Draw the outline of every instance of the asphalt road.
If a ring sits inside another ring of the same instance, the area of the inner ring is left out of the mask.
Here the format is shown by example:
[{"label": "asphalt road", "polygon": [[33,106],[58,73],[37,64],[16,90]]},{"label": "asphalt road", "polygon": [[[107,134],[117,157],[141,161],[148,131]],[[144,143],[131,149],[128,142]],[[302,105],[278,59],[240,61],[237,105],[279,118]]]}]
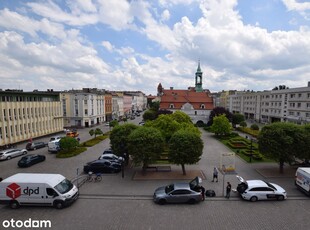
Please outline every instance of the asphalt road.
[{"label": "asphalt road", "polygon": [[[16,210],[12,210],[6,206],[0,206],[0,229],[13,229],[12,224],[20,224],[26,220],[50,221],[52,229],[72,229],[76,230],[83,229],[193,229],[273,229],[294,229],[303,230],[309,229],[310,199],[295,188],[292,177],[278,178],[265,178],[281,185],[287,190],[289,199],[285,201],[261,201],[254,203],[241,200],[239,196],[233,193],[230,201],[222,197],[223,179],[231,181],[234,188],[238,183],[234,175],[219,176],[219,183],[210,182],[213,166],[219,164],[219,154],[227,151],[226,147],[219,143],[204,132],[202,136],[205,144],[203,155],[199,164],[186,166],[188,170],[193,169],[201,169],[208,178],[202,182],[206,188],[215,190],[218,196],[214,198],[209,198],[200,204],[190,205],[186,204],[161,206],[153,203],[152,198],[153,191],[158,187],[173,182],[166,180],[156,180],[136,181],[132,179],[137,168],[127,168],[123,179],[120,173],[104,175],[101,182],[85,183],[80,189],[80,197],[72,206],[59,210],[49,207],[22,207]],[[16,166],[20,157],[6,161],[0,162],[0,176],[4,178],[18,172],[29,172],[60,173],[71,179],[77,176],[77,172],[81,172],[84,163],[98,158],[105,148],[110,147],[108,139],[75,157],[64,159],[57,159],[54,154],[47,153],[47,148],[36,150],[32,152],[46,155],[46,161],[30,167],[21,169]],[[249,164],[236,157],[236,166],[239,174],[248,178],[264,179],[255,169],[265,165]],[[79,130],[81,141],[91,138],[88,133],[88,129]],[[104,130],[108,131],[110,127],[100,126]],[[181,166],[173,166],[173,170],[178,170]],[[141,116],[132,122],[139,123]],[[47,141],[49,137],[41,138]],[[45,228],[32,228],[36,230]]]}]

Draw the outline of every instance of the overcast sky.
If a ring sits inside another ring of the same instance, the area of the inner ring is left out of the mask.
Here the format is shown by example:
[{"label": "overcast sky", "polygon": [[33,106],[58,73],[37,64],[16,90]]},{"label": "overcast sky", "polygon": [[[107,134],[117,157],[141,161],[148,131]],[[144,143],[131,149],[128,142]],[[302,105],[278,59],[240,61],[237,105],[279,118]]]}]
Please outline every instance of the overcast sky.
[{"label": "overcast sky", "polygon": [[63,90],[87,88],[95,88],[111,90],[139,90],[147,94],[155,94],[159,83],[165,88],[185,89],[195,85],[195,75],[199,59],[203,73],[203,88],[215,92],[223,90],[269,90],[279,85],[285,85],[291,88],[308,86],[306,82],[310,81],[310,0],[161,0],[157,1],[127,0],[57,0],[36,1],[15,0],[0,0],[0,89],[21,89],[25,91],[54,89]]}]

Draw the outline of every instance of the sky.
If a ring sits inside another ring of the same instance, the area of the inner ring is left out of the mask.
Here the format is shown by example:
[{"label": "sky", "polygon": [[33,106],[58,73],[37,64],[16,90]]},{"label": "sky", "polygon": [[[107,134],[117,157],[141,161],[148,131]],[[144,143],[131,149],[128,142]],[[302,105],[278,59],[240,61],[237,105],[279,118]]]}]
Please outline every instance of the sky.
[{"label": "sky", "polygon": [[47,0],[43,1],[13,0],[0,0],[0,89],[20,89],[27,91],[52,89],[56,91],[87,88],[113,90],[143,91],[146,95],[155,95],[160,82],[164,88],[186,89],[195,85],[195,74],[199,61],[203,74],[203,88],[215,92],[226,90],[252,90],[257,91],[270,90],[279,85],[285,85],[290,88],[305,87],[310,79],[310,0],[144,0]]}]

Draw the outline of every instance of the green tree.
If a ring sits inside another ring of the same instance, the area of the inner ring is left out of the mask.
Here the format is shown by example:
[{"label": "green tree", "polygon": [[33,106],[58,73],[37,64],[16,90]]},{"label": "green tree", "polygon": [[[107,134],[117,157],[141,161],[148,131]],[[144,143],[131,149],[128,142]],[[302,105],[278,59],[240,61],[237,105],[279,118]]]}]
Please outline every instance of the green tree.
[{"label": "green tree", "polygon": [[153,110],[146,110],[143,115],[144,122],[145,121],[149,121],[147,120],[151,121],[156,119],[157,117],[157,112]]},{"label": "green tree", "polygon": [[192,124],[191,118],[185,113],[180,111],[176,111],[172,114],[171,115],[172,119],[178,122],[179,123],[188,123]]},{"label": "green tree", "polygon": [[232,128],[229,121],[226,116],[227,115],[224,114],[217,116],[213,118],[213,123],[210,129],[211,132],[215,133],[215,135],[226,135],[230,133]]},{"label": "green tree", "polygon": [[298,125],[290,123],[285,123],[277,122],[263,127],[258,136],[259,149],[260,153],[267,157],[279,162],[279,167],[280,173],[283,173],[283,167],[285,162],[290,163],[294,161],[295,157],[299,157],[304,155],[308,148],[307,135],[304,128]]},{"label": "green tree", "polygon": [[213,118],[220,115],[225,114],[226,118],[230,121],[232,120],[232,113],[228,110],[223,107],[216,107],[210,112],[208,124],[206,125],[211,126],[213,123]]},{"label": "green tree", "polygon": [[96,128],[94,132],[95,137],[95,139],[97,135],[102,135],[103,133],[103,132],[100,128]]},{"label": "green tree", "polygon": [[150,127],[141,126],[136,129],[129,135],[128,140],[128,147],[129,153],[132,157],[134,163],[136,164],[143,163],[143,171],[145,171],[148,165],[158,160],[162,152],[163,152],[164,140],[159,130],[155,129],[156,128]]},{"label": "green tree", "polygon": [[236,125],[241,123],[241,122],[245,121],[244,115],[239,113],[235,113],[233,114],[232,115],[232,123],[233,127],[236,127]]},{"label": "green tree", "polygon": [[114,127],[120,124],[119,123],[117,120],[113,120],[109,122],[109,127]]},{"label": "green tree", "polygon": [[65,151],[69,151],[77,147],[79,144],[78,140],[74,139],[76,138],[70,137],[64,137],[62,138],[61,138],[59,142],[60,144],[60,148]]},{"label": "green tree", "polygon": [[146,123],[145,126],[150,126],[155,128],[159,130],[165,139],[167,143],[175,131],[178,131],[181,127],[180,123],[173,119],[172,115],[160,115],[157,119],[151,122]]},{"label": "green tree", "polygon": [[90,136],[93,136],[95,133],[96,132],[92,129],[90,130],[89,131]]},{"label": "green tree", "polygon": [[252,124],[250,128],[253,130],[259,130],[259,126],[256,124]]},{"label": "green tree", "polygon": [[126,123],[126,124],[115,126],[111,132],[110,137],[110,142],[112,149],[115,154],[120,156],[124,154],[124,153],[128,153],[128,138],[132,131],[133,131],[138,128],[138,126],[131,123]]},{"label": "green tree", "polygon": [[243,122],[240,122],[240,126],[244,128],[247,127],[247,123],[245,121],[241,121]]},{"label": "green tree", "polygon": [[160,106],[160,102],[158,101],[154,101],[156,102],[151,102],[150,105],[150,109],[156,112],[158,111]]},{"label": "green tree", "polygon": [[202,154],[203,146],[203,142],[200,137],[197,133],[182,129],[174,133],[169,142],[169,154],[170,160],[171,162],[182,166],[183,175],[186,175],[185,165],[188,164],[194,164],[198,162],[199,161]]}]

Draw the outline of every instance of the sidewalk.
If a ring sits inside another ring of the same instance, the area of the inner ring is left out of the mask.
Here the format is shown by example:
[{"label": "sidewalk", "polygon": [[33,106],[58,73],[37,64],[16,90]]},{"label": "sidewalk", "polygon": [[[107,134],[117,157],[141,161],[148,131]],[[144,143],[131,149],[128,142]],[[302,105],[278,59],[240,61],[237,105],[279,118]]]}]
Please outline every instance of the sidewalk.
[{"label": "sidewalk", "polygon": [[[81,194],[86,195],[99,195],[108,196],[112,194],[115,196],[151,196],[157,187],[162,186],[178,181],[189,182],[197,176],[202,177],[202,185],[208,190],[210,189],[215,191],[217,197],[223,197],[226,184],[229,181],[232,185],[232,189],[236,189],[239,182],[236,175],[241,175],[245,180],[254,179],[260,179],[278,183],[288,190],[288,194],[299,193],[294,186],[294,173],[295,169],[285,168],[284,174],[279,174],[279,167],[277,163],[249,163],[235,155],[235,174],[223,174],[219,171],[218,182],[212,182],[213,168],[216,167],[220,168],[221,161],[220,158],[222,153],[228,153],[232,151],[213,137],[211,133],[201,130],[204,143],[203,153],[198,164],[185,166],[186,170],[186,175],[182,175],[182,170],[180,165],[171,165],[171,171],[165,172],[148,171],[144,176],[141,167],[126,167],[124,178],[122,178],[121,173],[117,174],[107,174],[103,175],[102,183],[88,183],[80,188]],[[240,199],[238,193],[231,192],[231,197]]]}]

